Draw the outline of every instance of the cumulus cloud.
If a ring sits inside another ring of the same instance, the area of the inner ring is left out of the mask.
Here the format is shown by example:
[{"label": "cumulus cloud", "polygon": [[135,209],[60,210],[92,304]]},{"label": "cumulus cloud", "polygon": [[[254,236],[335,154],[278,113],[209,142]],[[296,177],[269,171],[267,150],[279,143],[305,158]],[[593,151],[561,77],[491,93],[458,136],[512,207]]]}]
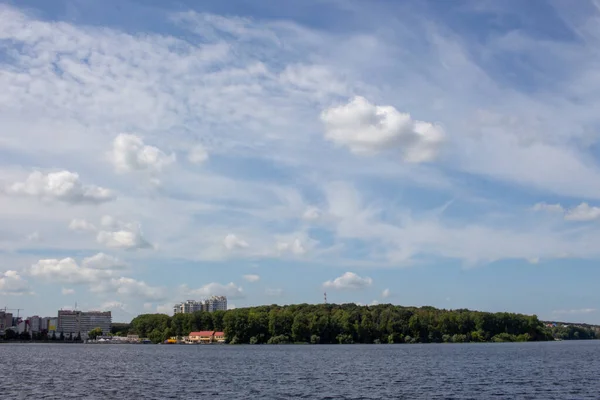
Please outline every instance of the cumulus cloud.
[{"label": "cumulus cloud", "polygon": [[61,290],[62,295],[67,295],[74,294],[75,292],[75,290],[71,288],[64,288],[64,286]]},{"label": "cumulus cloud", "polygon": [[223,243],[224,245],[228,250],[241,249],[249,247],[249,245],[246,241],[239,238],[235,235],[233,234],[229,234],[224,238]]},{"label": "cumulus cloud", "polygon": [[326,288],[329,288],[339,290],[353,290],[364,289],[372,284],[372,279],[369,277],[361,277],[355,273],[351,272],[347,272],[342,275],[334,280],[327,281],[322,285]]},{"label": "cumulus cloud", "polygon": [[32,265],[29,270],[29,275],[52,282],[79,284],[89,284],[97,282],[101,280],[110,278],[113,272],[109,270],[102,270],[94,269],[83,266],[79,266],[73,258],[68,257],[63,259],[43,259]]},{"label": "cumulus cloud", "polygon": [[583,202],[577,206],[568,210],[565,214],[565,220],[572,221],[589,221],[596,220],[600,218],[600,207],[591,206],[587,203]]},{"label": "cumulus cloud", "polygon": [[396,149],[400,152],[404,161],[416,163],[432,161],[436,159],[445,137],[443,129],[439,126],[430,123],[412,119],[410,114],[401,113],[392,106],[379,106],[372,104],[363,97],[356,96],[347,104],[327,109],[322,112],[321,119],[325,127],[325,138],[339,145],[346,146],[353,152],[359,154],[370,154],[385,150]]},{"label": "cumulus cloud", "polygon": [[103,216],[101,220],[101,225],[104,229],[99,231],[96,237],[97,242],[111,248],[124,249],[128,250],[153,248],[152,244],[146,240],[142,233],[139,224],[127,223],[119,220],[111,216]]},{"label": "cumulus cloud", "polygon": [[27,281],[22,278],[17,271],[9,270],[5,272],[0,272],[0,294],[7,295],[19,295],[28,294],[32,292],[30,287]]},{"label": "cumulus cloud", "polygon": [[224,285],[222,284],[213,282],[196,289],[189,289],[186,285],[182,286],[183,292],[189,295],[194,295],[202,297],[217,296],[226,296],[229,298],[240,298],[244,297],[243,288],[236,285],[232,282]]},{"label": "cumulus cloud", "polygon": [[121,173],[145,170],[151,172],[159,172],[166,166],[175,161],[175,154],[168,155],[156,147],[144,144],[143,140],[140,136],[122,133],[117,136],[114,140],[111,155],[111,160],[117,172]]},{"label": "cumulus cloud", "polygon": [[39,171],[35,171],[30,174],[24,182],[17,182],[5,188],[5,193],[12,195],[16,195],[36,197],[45,200],[55,200],[73,204],[82,203],[98,204],[110,201],[115,199],[114,193],[108,189],[93,185],[83,185],[80,180],[78,174],[64,170],[57,172],[53,172],[45,174]]},{"label": "cumulus cloud", "polygon": [[90,257],[84,258],[81,263],[83,267],[87,268],[103,270],[118,270],[125,269],[128,265],[117,258],[103,253],[98,253]]},{"label": "cumulus cloud", "polygon": [[127,277],[121,277],[117,278],[112,278],[91,287],[93,292],[113,293],[138,299],[157,301],[165,300],[167,296],[163,288],[150,286],[143,281],[142,281]]},{"label": "cumulus cloud", "polygon": [[265,293],[267,296],[276,297],[280,297],[282,296],[284,292],[283,289],[277,288],[267,288],[266,290],[265,288]]},{"label": "cumulus cloud", "polygon": [[200,164],[204,162],[209,158],[208,153],[204,147],[204,146],[200,145],[196,145],[189,150],[188,156],[188,160],[192,163],[196,164]]},{"label": "cumulus cloud", "polygon": [[260,276],[255,274],[248,274],[243,276],[243,278],[247,281],[252,283],[257,282],[260,280]]},{"label": "cumulus cloud", "polygon": [[308,251],[300,240],[300,239],[296,238],[291,242],[278,242],[277,247],[278,251],[283,252],[290,252],[295,255],[303,255]]},{"label": "cumulus cloud", "polygon": [[79,231],[96,231],[97,229],[95,225],[84,219],[74,219],[70,222],[69,227],[70,230]]},{"label": "cumulus cloud", "polygon": [[387,288],[383,290],[381,294],[381,297],[385,299],[385,298],[389,298],[391,294],[390,289]]}]

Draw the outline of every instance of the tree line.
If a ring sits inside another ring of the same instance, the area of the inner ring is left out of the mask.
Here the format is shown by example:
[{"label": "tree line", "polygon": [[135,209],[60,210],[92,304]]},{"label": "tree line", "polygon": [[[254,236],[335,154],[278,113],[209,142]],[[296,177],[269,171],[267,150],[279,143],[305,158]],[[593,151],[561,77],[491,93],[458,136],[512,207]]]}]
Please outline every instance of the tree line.
[{"label": "tree line", "polygon": [[133,319],[129,325],[123,324],[113,329],[114,333],[120,335],[134,333],[158,343],[174,336],[187,336],[191,331],[207,330],[224,331],[228,343],[253,344],[306,343],[321,344],[380,343],[412,343],[537,341],[554,340],[554,332],[535,316],[510,313],[493,313],[473,311],[465,309],[446,310],[429,307],[406,307],[390,305],[360,306],[353,304],[321,304],[315,305],[302,304],[285,306],[272,305],[213,312],[197,312],[189,314],[177,314],[171,317],[164,314],[143,314]]}]

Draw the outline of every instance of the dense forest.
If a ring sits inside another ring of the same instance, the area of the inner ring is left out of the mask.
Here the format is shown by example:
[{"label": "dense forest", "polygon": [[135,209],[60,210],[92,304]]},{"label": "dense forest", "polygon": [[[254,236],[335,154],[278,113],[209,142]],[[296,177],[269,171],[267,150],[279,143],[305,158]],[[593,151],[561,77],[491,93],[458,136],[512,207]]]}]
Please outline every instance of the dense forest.
[{"label": "dense forest", "polygon": [[594,339],[596,333],[592,328],[568,327],[547,328],[536,316],[508,313],[491,313],[466,310],[442,310],[431,307],[414,308],[389,305],[368,306],[323,304],[315,305],[302,304],[286,306],[262,306],[209,313],[177,314],[172,317],[162,314],[145,314],[134,318],[130,324],[115,325],[113,333],[121,335],[135,333],[156,343],[164,341],[167,337],[188,335],[190,331],[205,330],[224,331],[229,343],[272,344],[286,343],[341,344],[358,343],[408,343],[542,341],[558,338],[567,339]]}]

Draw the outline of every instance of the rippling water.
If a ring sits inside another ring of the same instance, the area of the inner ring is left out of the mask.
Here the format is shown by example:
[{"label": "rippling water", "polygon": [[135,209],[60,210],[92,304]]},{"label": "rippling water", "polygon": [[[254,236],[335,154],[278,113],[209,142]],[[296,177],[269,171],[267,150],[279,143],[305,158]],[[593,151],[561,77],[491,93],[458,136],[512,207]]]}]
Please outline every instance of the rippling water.
[{"label": "rippling water", "polygon": [[244,399],[391,399],[395,398],[412,399],[600,399],[600,341],[491,344],[364,345],[300,346],[229,346],[18,344],[0,345],[0,399],[60,399],[67,398],[90,399],[194,399],[205,398]]}]

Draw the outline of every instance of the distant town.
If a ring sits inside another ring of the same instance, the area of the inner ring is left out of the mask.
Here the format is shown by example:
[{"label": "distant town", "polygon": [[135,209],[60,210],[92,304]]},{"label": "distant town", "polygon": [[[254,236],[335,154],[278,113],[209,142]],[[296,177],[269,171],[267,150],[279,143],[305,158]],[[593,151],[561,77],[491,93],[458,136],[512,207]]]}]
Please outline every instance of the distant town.
[{"label": "distant town", "polygon": [[[0,339],[35,340],[53,340],[104,343],[108,342],[117,343],[151,343],[147,338],[141,338],[137,335],[117,336],[111,334],[113,324],[111,311],[58,310],[56,317],[41,317],[37,315],[22,318],[20,314],[21,309],[10,309],[6,307],[0,310]],[[206,312],[227,311],[227,296],[213,296],[199,301],[189,300],[176,304],[173,309],[173,314],[189,314],[199,311]],[[185,337],[169,338],[164,342],[171,343],[220,343],[225,342],[224,332],[212,331],[192,332]]]}]

